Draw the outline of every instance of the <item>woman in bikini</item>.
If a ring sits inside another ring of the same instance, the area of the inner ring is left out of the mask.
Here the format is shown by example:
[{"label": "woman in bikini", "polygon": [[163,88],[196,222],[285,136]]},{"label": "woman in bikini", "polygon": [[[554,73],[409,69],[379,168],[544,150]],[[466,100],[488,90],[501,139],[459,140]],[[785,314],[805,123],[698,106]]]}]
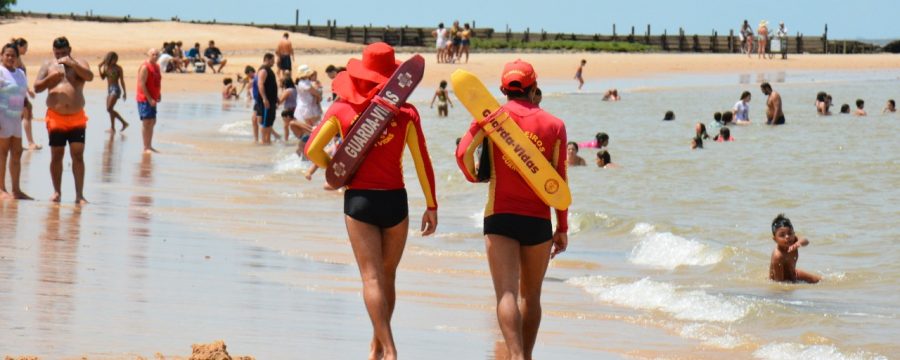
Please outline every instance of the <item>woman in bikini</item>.
[{"label": "woman in bikini", "polygon": [[122,124],[121,131],[130,126],[124,119],[114,108],[119,98],[126,99],[125,86],[122,67],[117,64],[118,56],[116,52],[109,52],[98,66],[99,73],[101,78],[107,80],[108,87],[108,91],[106,103],[107,105],[106,109],[110,116],[111,126],[108,132],[115,133],[115,122],[117,118]]},{"label": "woman in bikini", "polygon": [[451,100],[446,89],[447,85],[447,81],[443,79],[440,83],[439,89],[437,89],[432,99],[430,107],[434,107],[435,100],[439,101],[438,102],[438,117],[448,117],[448,104],[452,107],[453,105]]}]

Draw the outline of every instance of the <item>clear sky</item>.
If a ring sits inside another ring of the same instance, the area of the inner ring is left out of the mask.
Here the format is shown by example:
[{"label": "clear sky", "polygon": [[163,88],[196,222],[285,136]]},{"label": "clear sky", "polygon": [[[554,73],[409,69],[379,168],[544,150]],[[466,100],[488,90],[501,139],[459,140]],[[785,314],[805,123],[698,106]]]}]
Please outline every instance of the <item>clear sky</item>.
[{"label": "clear sky", "polygon": [[752,1],[712,0],[655,1],[645,0],[521,0],[517,1],[483,0],[395,0],[391,1],[329,0],[309,1],[305,0],[221,1],[199,0],[82,0],[72,1],[50,0],[20,0],[13,10],[29,10],[38,12],[77,13],[82,14],[89,10],[99,15],[126,15],[167,19],[177,16],[184,20],[213,20],[236,22],[277,23],[294,23],[294,10],[299,8],[301,23],[309,19],[315,24],[324,24],[327,19],[336,19],[339,26],[351,24],[430,26],[442,21],[449,24],[454,18],[466,23],[475,20],[477,27],[491,27],[502,31],[507,25],[517,32],[529,27],[536,33],[541,27],[550,32],[565,32],[610,34],[614,22],[620,34],[628,32],[633,24],[639,34],[651,23],[653,33],[659,33],[666,28],[670,34],[682,27],[689,33],[710,34],[713,28],[726,35],[729,29],[737,30],[745,18],[755,27],[764,18],[774,25],[783,20],[792,35],[799,31],[810,36],[822,34],[826,22],[829,27],[829,38],[866,39],[900,38],[899,3],[895,0],[774,0]]}]

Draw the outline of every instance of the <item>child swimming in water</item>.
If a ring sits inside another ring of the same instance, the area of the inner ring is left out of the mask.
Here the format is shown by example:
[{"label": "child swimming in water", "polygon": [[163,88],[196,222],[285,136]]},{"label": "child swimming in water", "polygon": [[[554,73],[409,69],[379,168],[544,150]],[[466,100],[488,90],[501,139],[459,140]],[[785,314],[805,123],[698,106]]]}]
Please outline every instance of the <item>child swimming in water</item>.
[{"label": "child swimming in water", "polygon": [[730,142],[734,141],[734,138],[732,137],[730,133],[730,129],[727,127],[723,127],[719,129],[719,134],[716,135],[713,140],[717,142]]},{"label": "child swimming in water", "polygon": [[801,281],[814,284],[821,280],[818,276],[802,271],[795,267],[799,257],[799,247],[808,245],[809,241],[805,238],[798,238],[795,233],[791,221],[782,214],[779,214],[773,221],[771,228],[776,246],[772,253],[769,274],[770,280],[782,282],[794,282]]}]

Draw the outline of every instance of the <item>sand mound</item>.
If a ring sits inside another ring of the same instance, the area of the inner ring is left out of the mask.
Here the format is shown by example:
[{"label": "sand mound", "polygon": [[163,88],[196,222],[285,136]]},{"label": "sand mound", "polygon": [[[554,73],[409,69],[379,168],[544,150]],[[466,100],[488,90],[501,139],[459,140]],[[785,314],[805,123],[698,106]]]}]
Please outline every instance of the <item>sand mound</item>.
[{"label": "sand mound", "polygon": [[252,356],[245,356],[231,357],[226,350],[226,345],[223,340],[218,340],[208,344],[192,344],[192,356],[187,360],[255,360]]}]

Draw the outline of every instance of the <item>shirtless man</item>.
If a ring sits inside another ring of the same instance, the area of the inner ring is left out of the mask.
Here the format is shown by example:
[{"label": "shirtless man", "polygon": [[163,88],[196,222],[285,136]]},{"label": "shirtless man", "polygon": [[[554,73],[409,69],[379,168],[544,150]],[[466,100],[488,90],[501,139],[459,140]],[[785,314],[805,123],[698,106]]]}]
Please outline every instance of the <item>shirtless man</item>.
[{"label": "shirtless man", "polygon": [[761,90],[767,97],[766,105],[767,104],[766,114],[767,120],[766,125],[781,125],[785,124],[785,117],[782,110],[782,100],[780,94],[772,89],[771,85],[767,82],[761,83]]},{"label": "shirtless man", "polygon": [[285,32],[277,47],[276,52],[278,59],[278,72],[279,84],[281,83],[280,79],[290,75],[292,67],[292,62],[294,59],[294,53],[291,42],[289,39],[289,33]]},{"label": "shirtless man", "polygon": [[85,100],[83,90],[85,82],[92,81],[94,74],[86,61],[74,59],[71,55],[71,49],[68,41],[64,36],[53,40],[53,51],[55,59],[44,62],[35,81],[35,91],[39,93],[48,90],[46,119],[51,157],[50,170],[54,191],[51,201],[59,202],[61,198],[61,182],[66,143],[69,143],[76,193],[76,204],[87,204],[83,194],[83,189],[85,168],[83,159],[86,124],[88,119],[84,111]]}]

